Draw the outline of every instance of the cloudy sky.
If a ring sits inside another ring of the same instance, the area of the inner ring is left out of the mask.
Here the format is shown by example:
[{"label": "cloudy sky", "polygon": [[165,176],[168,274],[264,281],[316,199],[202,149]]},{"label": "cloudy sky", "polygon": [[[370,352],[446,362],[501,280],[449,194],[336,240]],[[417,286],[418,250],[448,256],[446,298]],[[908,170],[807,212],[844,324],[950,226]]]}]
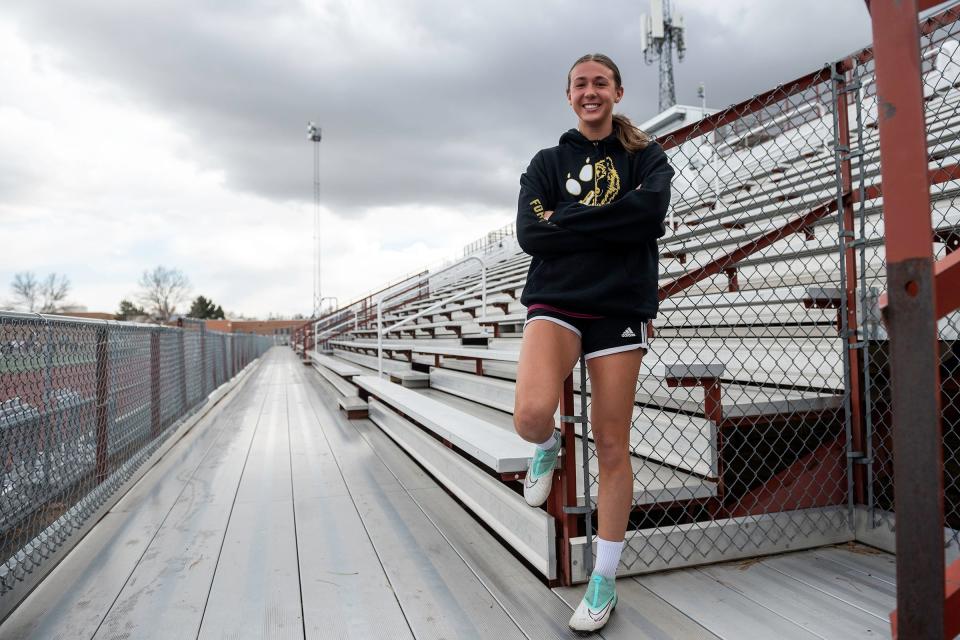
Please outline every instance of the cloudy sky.
[{"label": "cloudy sky", "polygon": [[[96,311],[115,311],[121,298],[135,295],[140,273],[158,264],[181,269],[191,280],[193,295],[203,294],[229,310],[252,316],[311,312],[313,154],[304,129],[308,119],[321,124],[322,293],[346,302],[400,275],[455,257],[464,245],[513,220],[518,177],[533,154],[576,123],[562,93],[569,64],[586,51],[608,52],[622,68],[626,93],[621,110],[640,122],[656,114],[657,70],[642,63],[639,17],[649,2],[575,2],[571,0],[452,2],[436,0],[138,0],[4,0],[0,8],[0,307],[11,299],[9,285],[15,271],[60,272],[72,280],[71,301]],[[676,73],[678,102],[697,105],[696,84],[705,82],[709,107],[725,107],[867,45],[871,35],[864,0],[674,0],[674,11],[684,15],[688,50]]]}]

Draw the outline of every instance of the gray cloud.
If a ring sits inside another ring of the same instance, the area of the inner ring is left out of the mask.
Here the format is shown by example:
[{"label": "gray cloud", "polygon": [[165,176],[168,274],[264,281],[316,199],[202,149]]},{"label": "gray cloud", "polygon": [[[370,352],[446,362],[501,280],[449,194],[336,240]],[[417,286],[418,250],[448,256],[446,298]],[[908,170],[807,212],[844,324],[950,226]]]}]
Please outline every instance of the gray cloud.
[{"label": "gray cloud", "polygon": [[[305,136],[306,119],[322,124],[323,199],[338,215],[353,216],[370,206],[424,204],[511,207],[516,192],[517,176],[537,149],[554,144],[561,131],[576,124],[563,95],[565,73],[571,61],[586,51],[606,51],[620,63],[628,90],[623,109],[638,122],[656,114],[656,69],[643,65],[639,48],[641,2],[588,3],[561,0],[525,4],[500,0],[467,6],[431,0],[385,3],[320,4],[263,0],[235,2],[87,2],[81,10],[67,0],[41,2],[14,0],[3,8],[31,38],[64,51],[63,64],[72,74],[106,80],[121,88],[129,99],[167,115],[192,137],[191,158],[206,168],[223,170],[230,187],[284,202],[311,199],[312,154]],[[677,68],[678,101],[696,104],[696,83],[706,81],[710,106],[722,106],[767,89],[868,44],[869,19],[862,0],[810,2],[723,2],[725,13],[714,15],[717,3],[678,3],[686,18],[688,52]]]}]

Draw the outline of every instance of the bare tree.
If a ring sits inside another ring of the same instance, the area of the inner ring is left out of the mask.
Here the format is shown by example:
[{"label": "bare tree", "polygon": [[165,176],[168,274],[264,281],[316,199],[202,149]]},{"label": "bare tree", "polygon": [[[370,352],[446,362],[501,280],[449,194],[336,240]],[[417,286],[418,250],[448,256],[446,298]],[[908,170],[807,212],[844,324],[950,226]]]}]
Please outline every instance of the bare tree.
[{"label": "bare tree", "polygon": [[40,295],[40,283],[33,272],[27,271],[16,273],[11,284],[11,290],[14,297],[14,305],[26,308],[27,311],[33,312],[37,306],[37,301]]},{"label": "bare tree", "polygon": [[140,289],[137,296],[151,314],[163,322],[169,321],[179,303],[187,300],[190,288],[190,283],[187,277],[177,269],[171,269],[161,266],[157,266],[151,271],[144,271],[139,282]]},{"label": "bare tree", "polygon": [[53,313],[63,310],[65,301],[69,293],[71,285],[68,278],[64,275],[59,275],[55,272],[48,275],[46,279],[42,281],[39,288],[40,298],[42,302],[40,309],[40,313]]}]

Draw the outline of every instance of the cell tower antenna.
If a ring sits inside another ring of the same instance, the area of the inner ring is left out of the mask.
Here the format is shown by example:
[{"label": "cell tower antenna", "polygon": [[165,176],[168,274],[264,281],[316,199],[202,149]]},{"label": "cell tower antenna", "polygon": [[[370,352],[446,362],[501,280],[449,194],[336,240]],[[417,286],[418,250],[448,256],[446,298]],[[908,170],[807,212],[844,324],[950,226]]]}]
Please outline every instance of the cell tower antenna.
[{"label": "cell tower antenna", "polygon": [[313,178],[314,197],[313,216],[313,305],[312,318],[320,318],[322,300],[321,285],[321,261],[320,238],[320,168],[319,164],[320,156],[319,149],[322,138],[322,130],[312,121],[307,123],[307,139],[313,143],[314,158],[313,167],[314,171]]},{"label": "cell tower antenna", "polygon": [[676,103],[673,64],[673,51],[676,47],[678,60],[683,61],[685,52],[683,17],[678,15],[675,22],[671,14],[670,0],[651,0],[651,14],[641,14],[641,41],[645,64],[651,65],[659,61],[659,111],[662,112]]}]

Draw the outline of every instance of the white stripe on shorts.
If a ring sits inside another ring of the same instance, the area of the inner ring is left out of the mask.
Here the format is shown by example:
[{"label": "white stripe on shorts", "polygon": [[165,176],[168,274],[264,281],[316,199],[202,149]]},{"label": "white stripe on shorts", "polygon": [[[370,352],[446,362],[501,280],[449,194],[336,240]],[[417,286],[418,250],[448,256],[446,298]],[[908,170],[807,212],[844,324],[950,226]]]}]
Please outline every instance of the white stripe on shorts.
[{"label": "white stripe on shorts", "polygon": [[538,320],[545,320],[553,322],[568,329],[573,332],[579,337],[582,337],[581,332],[574,326],[557,318],[546,315],[531,317],[524,322],[524,327],[531,322]]}]

